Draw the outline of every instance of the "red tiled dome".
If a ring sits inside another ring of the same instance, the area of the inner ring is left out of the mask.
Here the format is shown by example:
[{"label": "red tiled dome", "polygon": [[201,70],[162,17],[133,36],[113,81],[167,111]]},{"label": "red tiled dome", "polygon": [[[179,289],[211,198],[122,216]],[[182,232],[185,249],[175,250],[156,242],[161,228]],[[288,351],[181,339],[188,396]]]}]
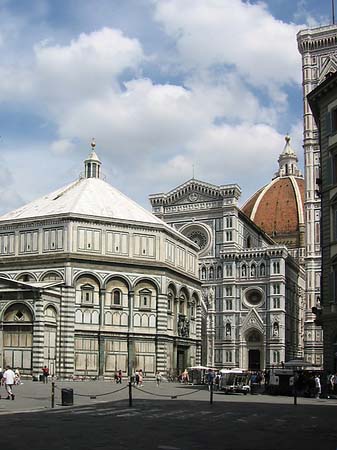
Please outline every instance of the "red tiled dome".
[{"label": "red tiled dome", "polygon": [[304,231],[304,181],[302,177],[292,176],[278,176],[267,185],[255,193],[245,204],[242,209],[244,213],[267,233],[274,238],[277,242],[285,244],[291,247],[298,247],[303,239],[300,237]]}]

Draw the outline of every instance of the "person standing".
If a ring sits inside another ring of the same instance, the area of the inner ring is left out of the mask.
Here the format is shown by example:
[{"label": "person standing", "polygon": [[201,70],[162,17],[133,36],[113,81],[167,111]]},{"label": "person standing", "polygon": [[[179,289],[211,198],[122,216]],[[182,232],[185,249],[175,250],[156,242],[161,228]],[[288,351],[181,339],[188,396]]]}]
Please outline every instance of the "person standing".
[{"label": "person standing", "polygon": [[49,370],[47,366],[45,366],[42,368],[43,376],[43,383],[46,384],[48,383]]},{"label": "person standing", "polygon": [[3,375],[3,379],[5,384],[5,386],[8,396],[7,395],[7,400],[11,399],[14,400],[15,398],[15,396],[13,392],[12,393],[12,388],[15,383],[15,374],[13,370],[12,370],[10,366],[6,366],[6,370]]},{"label": "person standing", "polygon": [[214,377],[215,375],[213,370],[212,369],[208,369],[207,378],[208,389],[210,390],[213,389]]},{"label": "person standing", "polygon": [[140,371],[136,370],[134,376],[134,385],[137,386],[139,385],[139,372]]}]

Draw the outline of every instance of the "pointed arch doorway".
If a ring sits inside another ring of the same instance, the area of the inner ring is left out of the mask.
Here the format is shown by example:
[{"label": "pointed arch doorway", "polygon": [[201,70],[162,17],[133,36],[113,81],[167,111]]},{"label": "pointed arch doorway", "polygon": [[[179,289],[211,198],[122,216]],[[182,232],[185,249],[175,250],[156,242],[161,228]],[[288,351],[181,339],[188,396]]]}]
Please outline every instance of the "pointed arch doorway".
[{"label": "pointed arch doorway", "polygon": [[248,370],[255,371],[264,370],[264,364],[263,341],[263,335],[259,330],[255,329],[250,329],[246,334],[246,341],[248,357],[247,359],[248,365]]}]

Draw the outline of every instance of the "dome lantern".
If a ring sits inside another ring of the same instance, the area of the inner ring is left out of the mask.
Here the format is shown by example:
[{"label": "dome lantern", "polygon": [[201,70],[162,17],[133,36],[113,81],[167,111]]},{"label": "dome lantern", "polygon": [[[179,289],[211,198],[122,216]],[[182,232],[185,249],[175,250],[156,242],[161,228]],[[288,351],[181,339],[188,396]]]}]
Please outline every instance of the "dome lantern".
[{"label": "dome lantern", "polygon": [[290,176],[302,176],[302,175],[297,165],[298,161],[297,155],[290,145],[290,141],[291,139],[288,133],[285,137],[285,145],[283,150],[279,157],[278,161],[279,165],[279,171],[275,175],[275,177]]},{"label": "dome lantern", "polygon": [[98,157],[95,151],[96,143],[94,137],[91,142],[91,152],[88,157],[84,162],[85,166],[85,178],[100,178],[101,172],[100,167],[101,169],[101,162]]}]

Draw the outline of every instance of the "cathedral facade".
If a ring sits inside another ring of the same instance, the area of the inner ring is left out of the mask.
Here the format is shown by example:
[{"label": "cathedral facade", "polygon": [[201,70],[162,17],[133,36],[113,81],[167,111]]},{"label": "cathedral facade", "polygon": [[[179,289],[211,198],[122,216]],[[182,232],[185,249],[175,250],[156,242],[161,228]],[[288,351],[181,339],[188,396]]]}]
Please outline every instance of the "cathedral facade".
[{"label": "cathedral facade", "polygon": [[118,369],[126,375],[141,367],[147,377],[154,377],[156,371],[167,372],[183,371],[185,367],[201,363],[201,330],[206,311],[198,277],[198,246],[125,196],[103,180],[101,174],[101,163],[96,155],[94,142],[91,153],[85,163],[85,175],[71,184],[1,217],[0,222],[0,245],[1,261],[0,284],[0,350],[2,367],[8,364],[26,374],[38,375],[45,364],[49,367],[50,373],[63,377],[81,376],[94,377],[112,377]]},{"label": "cathedral facade", "polygon": [[262,370],[302,356],[303,350],[303,299],[304,275],[303,271],[284,245],[277,244],[241,211],[237,204],[242,192],[238,185],[226,185],[218,186],[192,179],[165,194],[155,194],[150,196],[153,213],[199,246],[199,276],[202,283],[204,299],[208,309],[207,324],[207,364],[217,368],[228,368],[239,367],[252,370]]}]

